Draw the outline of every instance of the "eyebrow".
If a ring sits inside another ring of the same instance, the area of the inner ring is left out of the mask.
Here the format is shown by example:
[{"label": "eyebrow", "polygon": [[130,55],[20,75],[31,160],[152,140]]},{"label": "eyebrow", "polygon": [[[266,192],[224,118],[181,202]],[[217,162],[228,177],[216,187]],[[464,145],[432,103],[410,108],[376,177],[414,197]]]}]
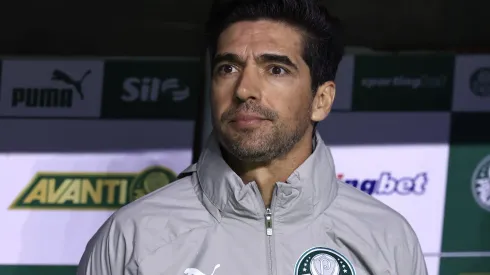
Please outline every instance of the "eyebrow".
[{"label": "eyebrow", "polygon": [[233,63],[239,65],[245,65],[245,61],[237,55],[235,54],[229,53],[226,53],[222,54],[216,54],[212,61],[212,65],[213,69],[216,65],[217,64],[223,62],[228,62]]},{"label": "eyebrow", "polygon": [[[293,68],[298,70],[298,66],[293,62],[291,60],[288,56],[284,55],[274,54],[263,54],[258,56],[256,60],[259,63],[277,63],[285,65]],[[219,63],[224,62],[228,62],[243,66],[245,65],[245,61],[241,57],[236,54],[228,53],[218,54],[213,58],[212,67]]]},{"label": "eyebrow", "polygon": [[257,61],[264,63],[277,63],[285,65],[293,68],[297,70],[298,70],[298,66],[293,62],[291,60],[288,56],[284,55],[272,54],[263,54],[259,56]]}]

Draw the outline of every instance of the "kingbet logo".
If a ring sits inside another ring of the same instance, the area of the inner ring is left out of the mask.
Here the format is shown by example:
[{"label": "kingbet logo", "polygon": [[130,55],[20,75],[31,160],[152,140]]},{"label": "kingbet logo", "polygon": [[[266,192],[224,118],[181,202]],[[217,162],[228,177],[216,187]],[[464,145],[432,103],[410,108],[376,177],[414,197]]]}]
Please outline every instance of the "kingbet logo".
[{"label": "kingbet logo", "polygon": [[421,172],[413,176],[406,176],[396,177],[390,172],[381,172],[378,178],[351,178],[341,173],[337,175],[337,178],[348,184],[349,184],[368,194],[381,196],[384,195],[421,195],[425,193],[428,182],[428,177],[427,172]]}]

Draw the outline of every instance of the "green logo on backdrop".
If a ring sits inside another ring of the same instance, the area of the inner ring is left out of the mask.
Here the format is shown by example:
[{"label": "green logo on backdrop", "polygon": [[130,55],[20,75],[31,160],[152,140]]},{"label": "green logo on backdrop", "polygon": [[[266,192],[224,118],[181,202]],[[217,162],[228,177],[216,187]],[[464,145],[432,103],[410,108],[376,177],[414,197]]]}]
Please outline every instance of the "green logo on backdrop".
[{"label": "green logo on backdrop", "polygon": [[472,144],[468,145],[451,145],[446,192],[443,238],[442,249],[443,252],[457,252],[490,251],[490,236],[485,228],[490,228],[490,176],[489,172],[490,164],[490,145],[479,145]]},{"label": "green logo on backdrop", "polygon": [[9,209],[117,209],[155,190],[168,184],[176,179],[176,174],[171,170],[165,167],[155,166],[147,169],[140,173],[81,173],[77,172],[69,173],[47,172],[40,172],[35,175],[32,180],[14,201]]},{"label": "green logo on backdrop", "polygon": [[474,198],[477,203],[484,209],[490,212],[490,154],[478,163],[476,168],[473,173],[471,181],[471,187]]},{"label": "green logo on backdrop", "polygon": [[195,119],[197,107],[197,94],[200,90],[199,85],[200,72],[197,60],[183,59],[182,60],[140,61],[106,61],[105,69],[102,111],[102,117],[117,118],[156,118],[179,119]]},{"label": "green logo on backdrop", "polygon": [[417,111],[440,110],[450,110],[453,76],[454,56],[428,56],[415,55],[411,56],[356,56],[355,66],[353,100],[353,109],[371,111]]},{"label": "green logo on backdrop", "polygon": [[473,73],[470,78],[470,89],[474,95],[482,97],[490,96],[490,68],[480,68]]}]

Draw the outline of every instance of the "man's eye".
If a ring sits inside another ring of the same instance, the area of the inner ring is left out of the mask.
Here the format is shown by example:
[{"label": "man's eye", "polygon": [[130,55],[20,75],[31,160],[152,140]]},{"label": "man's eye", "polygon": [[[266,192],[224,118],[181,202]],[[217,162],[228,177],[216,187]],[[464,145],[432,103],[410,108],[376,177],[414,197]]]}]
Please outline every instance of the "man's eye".
[{"label": "man's eye", "polygon": [[269,69],[269,72],[274,75],[283,75],[287,73],[287,72],[288,71],[283,68],[278,66],[274,66]]},{"label": "man's eye", "polygon": [[228,74],[236,72],[236,70],[233,66],[229,65],[221,65],[218,69],[218,71],[219,73]]}]

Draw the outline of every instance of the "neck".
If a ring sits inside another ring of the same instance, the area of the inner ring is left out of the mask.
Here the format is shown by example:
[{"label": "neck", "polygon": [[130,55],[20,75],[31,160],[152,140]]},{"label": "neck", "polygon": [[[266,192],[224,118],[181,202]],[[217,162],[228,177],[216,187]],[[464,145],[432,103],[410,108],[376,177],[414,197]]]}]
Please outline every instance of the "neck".
[{"label": "neck", "polygon": [[226,159],[229,165],[242,180],[246,184],[250,182],[255,181],[258,186],[265,204],[267,207],[270,206],[276,182],[285,182],[294,171],[311,155],[313,147],[312,137],[310,134],[306,134],[288,153],[278,158],[271,161],[262,163],[242,161],[238,160],[232,156],[226,155]]}]

